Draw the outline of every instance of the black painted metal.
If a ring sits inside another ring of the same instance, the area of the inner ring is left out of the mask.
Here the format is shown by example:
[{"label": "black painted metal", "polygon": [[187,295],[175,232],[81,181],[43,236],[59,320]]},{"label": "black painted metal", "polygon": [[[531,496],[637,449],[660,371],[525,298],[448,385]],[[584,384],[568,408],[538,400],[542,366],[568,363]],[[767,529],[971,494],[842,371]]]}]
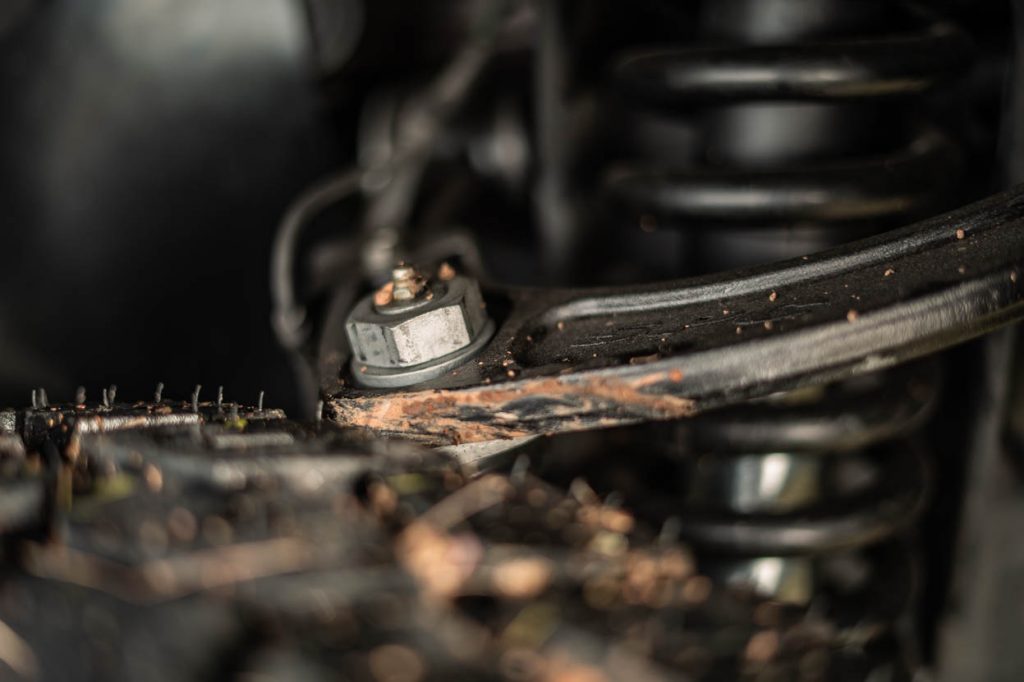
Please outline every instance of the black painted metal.
[{"label": "black painted metal", "polygon": [[[533,290],[491,291],[491,300],[508,299],[510,310],[491,343],[474,362],[414,391],[386,393],[347,389],[334,396],[340,419],[359,425],[379,406],[436,400],[438,412],[408,415],[409,421],[394,423],[395,433],[472,438],[481,422],[534,434],[681,416],[679,404],[657,402],[659,397],[686,399],[691,413],[742,402],[777,391],[875,371],[961,343],[1024,316],[1024,298],[1019,275],[1024,269],[1024,188],[1019,188],[903,229],[774,266],[671,283],[599,290]],[[644,399],[573,400],[565,391],[594,382],[634,387]],[[444,418],[444,432],[431,427]],[[479,411],[501,405],[499,413]]]},{"label": "black painted metal", "polygon": [[691,106],[704,100],[726,101],[731,100],[748,101],[753,99],[840,100],[913,95],[924,91],[963,68],[971,52],[971,41],[961,30],[948,22],[932,19],[904,32],[895,31],[885,35],[783,45],[757,45],[637,50],[628,52],[614,74],[628,92],[663,105]]},{"label": "black painted metal", "polygon": [[680,436],[692,451],[759,452],[816,452],[826,448],[832,452],[853,451],[876,443],[901,437],[921,426],[934,410],[940,386],[937,358],[930,358],[923,361],[906,364],[887,372],[867,375],[860,382],[842,382],[822,387],[805,397],[788,394],[728,409],[715,410],[698,419],[679,423]]}]

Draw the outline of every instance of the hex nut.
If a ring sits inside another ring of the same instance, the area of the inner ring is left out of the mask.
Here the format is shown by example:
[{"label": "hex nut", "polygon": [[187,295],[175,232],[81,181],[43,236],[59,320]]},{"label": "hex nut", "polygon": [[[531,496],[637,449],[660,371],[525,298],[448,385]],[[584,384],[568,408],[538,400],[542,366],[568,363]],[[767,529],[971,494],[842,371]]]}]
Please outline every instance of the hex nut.
[{"label": "hex nut", "polygon": [[460,275],[447,282],[435,282],[430,285],[431,296],[423,297],[413,303],[384,306],[375,305],[371,295],[356,303],[346,322],[346,330],[352,350],[353,375],[358,382],[371,386],[389,386],[408,385],[439,374],[454,364],[459,364],[486,341],[493,329],[493,323],[487,316],[479,287],[474,280]]}]

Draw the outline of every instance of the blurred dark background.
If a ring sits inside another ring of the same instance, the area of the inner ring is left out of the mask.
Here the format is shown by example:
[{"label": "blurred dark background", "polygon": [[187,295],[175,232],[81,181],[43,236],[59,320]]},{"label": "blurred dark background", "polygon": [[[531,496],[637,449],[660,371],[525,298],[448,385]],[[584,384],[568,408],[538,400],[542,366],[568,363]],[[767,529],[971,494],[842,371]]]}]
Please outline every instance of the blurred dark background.
[{"label": "blurred dark background", "polygon": [[317,85],[307,17],[296,0],[4,0],[0,5],[0,197],[3,242],[0,261],[0,403],[25,405],[32,387],[45,385],[52,399],[70,399],[79,384],[95,396],[104,385],[116,384],[125,400],[150,395],[157,380],[167,383],[166,395],[186,397],[197,382],[212,392],[222,383],[229,398],[252,401],[265,388],[268,404],[293,409],[297,398],[290,369],[270,330],[267,272],[272,231],[288,203],[309,182],[334,167],[340,154],[336,122]]},{"label": "blurred dark background", "polygon": [[[436,71],[464,28],[463,10],[475,1],[339,0],[0,0],[0,293],[0,405],[26,405],[32,388],[44,386],[53,401],[70,399],[81,384],[94,399],[102,387],[117,383],[121,400],[149,397],[158,381],[166,383],[165,395],[185,398],[198,383],[209,397],[222,385],[229,400],[252,401],[265,389],[268,404],[298,414],[301,401],[293,370],[271,332],[268,269],[273,233],[288,204],[313,181],[352,162],[356,103],[365,91]],[[968,97],[943,96],[940,109],[975,108],[984,114],[963,119],[999,121],[1004,81],[1009,2],[935,1],[977,38],[977,64]],[[965,621],[949,640],[963,642],[965,659],[981,640],[1001,652],[1012,651],[1020,599],[999,600],[997,610],[986,599],[1001,592],[968,590],[964,611],[987,626]],[[987,192],[1004,161],[1011,180],[1021,179],[1021,134],[1001,139],[995,125],[960,126],[965,149],[983,149],[965,197],[949,197],[957,203]],[[1018,495],[1003,501],[980,486],[967,502],[966,535],[989,547],[1011,547],[1016,520],[1024,517]],[[938,435],[947,485],[959,493],[968,463],[986,461],[966,454],[982,447],[966,442],[976,434],[960,427],[973,421],[958,399],[938,419],[961,431],[956,439]],[[509,247],[530,241],[521,216],[515,214],[510,238],[489,249],[514,272],[525,272],[533,263]],[[953,555],[953,543],[945,540],[959,513],[959,499],[944,488],[933,529],[945,562]],[[1006,577],[1003,593],[1020,595],[1018,559],[1006,571],[995,553],[976,553],[979,567],[967,575]],[[949,386],[955,390],[981,382],[969,348],[950,362],[961,367]],[[930,567],[935,578],[930,608],[937,616],[948,577],[941,565]],[[951,390],[984,417],[990,404],[965,391]],[[1024,426],[1017,425],[1018,459],[1024,463]],[[487,228],[494,232],[492,195],[486,195]],[[1008,120],[1020,122],[1020,95]],[[608,272],[579,260],[602,278]],[[514,79],[494,79],[510,90]]]}]

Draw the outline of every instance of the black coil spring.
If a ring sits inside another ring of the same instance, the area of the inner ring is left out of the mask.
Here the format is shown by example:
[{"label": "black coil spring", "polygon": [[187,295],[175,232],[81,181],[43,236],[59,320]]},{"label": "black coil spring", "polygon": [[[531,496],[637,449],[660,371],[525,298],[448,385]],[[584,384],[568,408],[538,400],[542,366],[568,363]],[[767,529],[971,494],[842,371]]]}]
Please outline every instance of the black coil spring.
[{"label": "black coil spring", "polygon": [[909,679],[920,660],[915,614],[923,577],[921,555],[913,531],[930,498],[931,464],[914,432],[934,408],[939,388],[936,358],[851,382],[779,396],[765,402],[722,411],[665,428],[646,426],[563,446],[562,452],[548,452],[545,475],[557,480],[583,470],[596,491],[619,499],[649,525],[660,526],[663,534],[680,538],[694,549],[699,570],[717,583],[802,609],[837,653],[856,660],[858,673],[841,679]]},{"label": "black coil spring", "polygon": [[614,93],[625,112],[618,140],[622,154],[605,169],[603,190],[641,229],[668,228],[686,232],[687,265],[719,269],[800,255],[935,213],[953,203],[961,156],[955,142],[922,112],[936,86],[958,73],[970,59],[971,43],[960,29],[917,8],[894,9],[895,3],[838,3],[827,0],[728,0],[701,4],[697,46],[628,47],[613,59]]},{"label": "black coil spring", "polygon": [[[623,49],[613,58],[613,90],[622,115],[618,121],[618,157],[604,168],[602,187],[626,225],[679,238],[671,274],[728,268],[798,256],[936,213],[953,202],[962,156],[952,136],[926,116],[935,88],[969,62],[970,41],[958,28],[920,8],[877,2],[841,3],[828,0],[717,0],[699,5],[695,45],[656,45]],[[939,363],[932,361],[814,392],[794,393],[678,427],[672,440],[685,457],[670,458],[654,479],[639,480],[628,462],[605,461],[598,468],[607,488],[621,491],[654,519],[678,518],[679,533],[699,551],[704,570],[723,580],[825,613],[847,641],[887,651],[884,664],[906,672],[915,664],[911,640],[918,561],[908,532],[926,505],[929,465],[912,436],[936,400]]]}]

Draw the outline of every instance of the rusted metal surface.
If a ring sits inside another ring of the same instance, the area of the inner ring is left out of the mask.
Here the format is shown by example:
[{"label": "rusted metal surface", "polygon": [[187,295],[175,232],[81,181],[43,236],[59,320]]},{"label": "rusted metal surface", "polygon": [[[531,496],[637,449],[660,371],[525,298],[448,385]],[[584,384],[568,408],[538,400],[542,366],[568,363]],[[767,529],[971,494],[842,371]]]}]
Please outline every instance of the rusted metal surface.
[{"label": "rusted metal surface", "polygon": [[598,373],[559,377],[545,377],[482,387],[475,390],[441,390],[392,394],[370,398],[337,399],[329,402],[327,416],[338,423],[358,426],[380,434],[392,434],[436,444],[453,444],[488,440],[516,438],[550,430],[578,430],[636,422],[687,417],[694,413],[694,403],[688,399],[669,395],[662,384],[682,382],[683,376],[677,369],[630,377],[604,376]]},{"label": "rusted metal surface", "polygon": [[103,405],[90,403],[64,404],[33,408],[15,417],[15,430],[20,423],[22,435],[30,446],[38,448],[43,440],[51,438],[64,456],[71,460],[76,459],[80,451],[80,441],[83,435],[136,429],[187,426],[228,421],[284,419],[283,410],[255,408],[232,402],[218,401],[189,402],[168,400],[159,402],[139,402]]},{"label": "rusted metal surface", "polygon": [[[1024,187],[934,219],[830,251],[765,268],[662,285],[589,291],[549,290],[491,291],[491,300],[507,302],[504,323],[476,360],[416,388],[389,392],[340,388],[330,397],[328,417],[342,424],[434,442],[460,443],[691,416],[703,410],[738,403],[779,391],[876,371],[973,338],[1024,316]],[[325,355],[344,355],[345,348],[332,348]]]}]

